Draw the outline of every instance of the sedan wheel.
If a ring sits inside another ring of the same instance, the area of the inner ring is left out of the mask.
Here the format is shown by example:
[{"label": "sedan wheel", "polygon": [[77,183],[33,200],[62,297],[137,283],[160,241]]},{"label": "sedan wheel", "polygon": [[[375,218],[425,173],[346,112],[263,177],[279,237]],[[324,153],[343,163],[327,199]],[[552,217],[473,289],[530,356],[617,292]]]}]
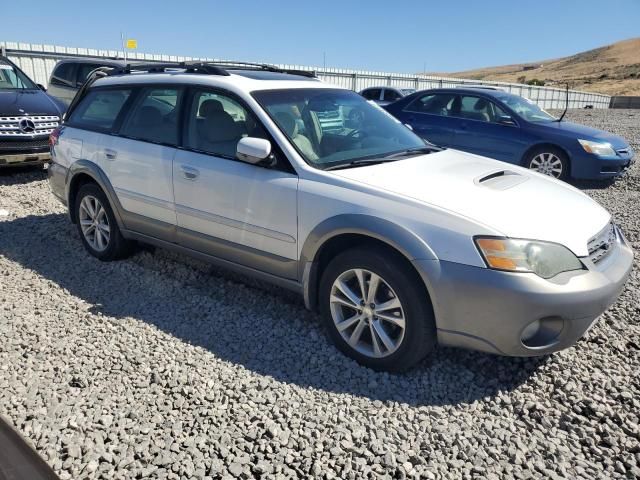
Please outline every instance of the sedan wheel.
[{"label": "sedan wheel", "polygon": [[529,169],[536,171],[539,173],[551,176],[555,178],[562,178],[564,171],[564,165],[562,159],[556,154],[548,152],[542,152],[534,156],[529,163]]},{"label": "sedan wheel", "polygon": [[354,350],[369,358],[382,358],[390,355],[397,351],[404,339],[406,323],[404,310],[398,297],[388,283],[380,275],[365,269],[352,269],[344,272],[335,280],[331,288],[330,307],[332,318],[336,328],[342,337]]},{"label": "sedan wheel", "polygon": [[110,227],[108,218],[105,208],[97,198],[87,195],[82,198],[79,210],[79,221],[81,229],[85,239],[89,244],[93,248],[98,252],[102,252],[109,246],[110,236]]}]

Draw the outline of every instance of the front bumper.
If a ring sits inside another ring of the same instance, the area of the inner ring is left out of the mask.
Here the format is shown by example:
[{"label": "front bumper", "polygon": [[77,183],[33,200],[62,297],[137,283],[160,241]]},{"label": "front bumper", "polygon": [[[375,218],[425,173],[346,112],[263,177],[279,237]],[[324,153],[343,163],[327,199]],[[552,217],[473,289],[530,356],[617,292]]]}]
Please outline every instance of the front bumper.
[{"label": "front bumper", "polygon": [[[595,321],[620,295],[632,268],[633,252],[620,233],[610,254],[597,265],[590,265],[588,270],[561,273],[552,279],[545,280],[532,273],[511,273],[441,261],[415,260],[414,264],[427,284],[432,299],[438,334],[438,342],[443,345],[467,348],[511,356],[533,356],[546,354],[570,347],[585,334]],[[551,328],[553,335],[542,335],[539,342],[522,342],[527,327],[538,320]]]},{"label": "front bumper", "polygon": [[47,162],[51,160],[51,155],[49,152],[33,153],[5,154],[0,152],[0,167],[21,166],[40,164]]},{"label": "front bumper", "polygon": [[633,164],[635,160],[633,151],[629,147],[624,154],[620,154],[614,157],[599,157],[585,152],[581,152],[572,158],[571,167],[571,172],[573,178],[580,179],[590,179],[601,180],[618,177],[624,174]]}]

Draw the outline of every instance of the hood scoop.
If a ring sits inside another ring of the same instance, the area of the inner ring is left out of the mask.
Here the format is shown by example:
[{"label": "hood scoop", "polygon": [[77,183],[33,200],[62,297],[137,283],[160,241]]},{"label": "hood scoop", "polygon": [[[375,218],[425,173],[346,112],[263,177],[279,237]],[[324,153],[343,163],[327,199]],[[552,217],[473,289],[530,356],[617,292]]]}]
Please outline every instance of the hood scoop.
[{"label": "hood scoop", "polygon": [[528,180],[528,177],[512,170],[498,170],[474,179],[474,183],[478,185],[496,190],[506,190],[522,183]]}]

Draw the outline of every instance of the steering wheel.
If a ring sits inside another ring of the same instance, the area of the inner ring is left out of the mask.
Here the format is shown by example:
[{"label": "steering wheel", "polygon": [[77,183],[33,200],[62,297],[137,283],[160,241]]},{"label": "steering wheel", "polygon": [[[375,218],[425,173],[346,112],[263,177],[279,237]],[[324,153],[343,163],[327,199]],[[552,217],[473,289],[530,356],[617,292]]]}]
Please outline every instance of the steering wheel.
[{"label": "steering wheel", "polygon": [[347,138],[354,139],[361,139],[365,138],[368,134],[368,133],[357,128],[351,131],[347,136]]}]

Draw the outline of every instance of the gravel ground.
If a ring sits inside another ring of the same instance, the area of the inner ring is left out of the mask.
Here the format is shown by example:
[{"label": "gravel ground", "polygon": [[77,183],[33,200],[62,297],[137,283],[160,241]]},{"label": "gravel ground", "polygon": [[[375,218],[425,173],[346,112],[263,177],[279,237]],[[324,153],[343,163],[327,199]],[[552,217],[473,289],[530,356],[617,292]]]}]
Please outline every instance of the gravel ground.
[{"label": "gravel ground", "polygon": [[[473,352],[442,348],[409,374],[392,375],[370,371],[340,355],[326,338],[315,315],[306,311],[299,297],[164,251],[141,251],[127,261],[104,264],[86,254],[61,205],[52,197],[42,170],[0,172],[0,413],[16,427],[62,478],[343,478],[640,478],[640,279],[637,267],[620,299],[573,349],[541,359],[509,359]],[[628,176],[612,185],[579,185],[614,214],[636,249],[640,253],[640,164],[636,164]],[[640,152],[640,111],[575,111],[567,118],[620,133]]]}]

